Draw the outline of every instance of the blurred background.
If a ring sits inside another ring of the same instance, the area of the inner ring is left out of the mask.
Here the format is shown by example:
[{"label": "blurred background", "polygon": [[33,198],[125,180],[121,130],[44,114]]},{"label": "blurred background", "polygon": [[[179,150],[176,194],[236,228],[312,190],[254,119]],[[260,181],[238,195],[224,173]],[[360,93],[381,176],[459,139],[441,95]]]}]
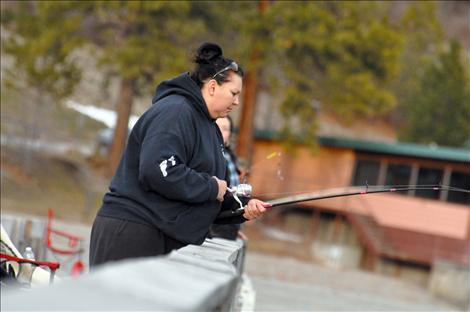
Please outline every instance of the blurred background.
[{"label": "blurred background", "polygon": [[[443,184],[470,190],[470,2],[460,1],[322,1],[308,2],[260,0],[223,2],[197,1],[1,1],[1,201],[2,225],[7,216],[20,216],[24,219],[46,218],[50,208],[58,224],[87,240],[89,229],[125,145],[126,137],[138,117],[148,108],[158,82],[192,69],[191,57],[197,47],[206,40],[223,46],[224,55],[237,61],[246,71],[241,105],[233,115],[236,131],[233,143],[247,182],[253,185],[254,195],[266,200],[327,189],[357,185]],[[441,191],[413,191],[402,193],[319,201],[277,208],[261,219],[247,223],[242,230],[248,237],[247,273],[257,277],[259,310],[288,309],[297,294],[303,295],[299,310],[326,294],[311,296],[318,290],[306,288],[273,299],[274,288],[318,283],[318,275],[326,278],[321,282],[336,290],[357,288],[358,271],[368,275],[359,292],[368,293],[387,282],[372,278],[388,278],[391,299],[383,300],[383,307],[430,310],[470,308],[470,198],[468,193]],[[25,225],[13,234],[22,251],[33,231]],[[343,307],[354,306],[352,296]],[[309,270],[330,270],[303,274]]]}]

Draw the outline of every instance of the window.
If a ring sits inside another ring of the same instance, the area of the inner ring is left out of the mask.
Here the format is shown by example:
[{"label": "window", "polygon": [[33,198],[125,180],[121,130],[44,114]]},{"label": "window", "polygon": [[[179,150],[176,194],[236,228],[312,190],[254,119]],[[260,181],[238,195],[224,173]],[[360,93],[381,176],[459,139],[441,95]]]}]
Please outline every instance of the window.
[{"label": "window", "polygon": [[370,185],[378,185],[378,180],[380,165],[379,161],[365,160],[357,160],[353,182],[353,185],[365,185],[366,183]]},{"label": "window", "polygon": [[[419,186],[436,186],[442,183],[447,183],[452,187],[470,190],[470,172],[455,171],[449,172],[445,172],[440,163],[433,164],[430,161],[421,163],[411,159],[395,159],[391,158],[382,160],[377,157],[378,159],[370,158],[366,155],[362,156],[360,154],[356,160],[351,185],[364,186],[365,184],[372,185],[384,184],[390,186],[408,186],[411,184]],[[417,190],[405,192],[397,192],[397,194],[405,194],[418,197],[436,200],[440,200],[462,204],[470,205],[470,193],[463,192],[435,190],[432,189],[428,190]]]},{"label": "window", "polygon": [[[442,180],[443,174],[443,170],[423,167],[419,168],[418,176],[417,185],[438,185]],[[416,190],[415,195],[419,197],[439,199],[439,191],[431,190]]]},{"label": "window", "polygon": [[[460,188],[466,189],[470,189],[470,173],[456,172],[452,172],[451,177],[450,186]],[[447,199],[450,203],[451,202],[466,204],[470,204],[470,194],[463,192],[455,192],[449,191]]]},{"label": "window", "polygon": [[392,185],[396,186],[401,185],[408,185],[410,180],[411,172],[411,166],[407,165],[395,164],[389,164],[387,169],[386,178],[386,184],[388,185]]}]

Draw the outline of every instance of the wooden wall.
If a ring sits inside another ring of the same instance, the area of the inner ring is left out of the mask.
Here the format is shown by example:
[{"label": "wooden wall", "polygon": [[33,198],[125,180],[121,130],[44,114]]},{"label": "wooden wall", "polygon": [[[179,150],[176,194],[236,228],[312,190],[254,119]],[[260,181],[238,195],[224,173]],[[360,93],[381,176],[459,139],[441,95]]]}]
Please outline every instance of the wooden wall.
[{"label": "wooden wall", "polygon": [[278,142],[263,140],[259,140],[255,142],[252,169],[250,173],[249,183],[253,185],[253,194],[261,198],[270,199],[281,197],[318,190],[339,187],[345,187],[350,185],[355,160],[354,151],[347,149],[323,147],[319,147],[317,151],[313,152],[308,147],[298,147],[294,153],[286,153]]}]

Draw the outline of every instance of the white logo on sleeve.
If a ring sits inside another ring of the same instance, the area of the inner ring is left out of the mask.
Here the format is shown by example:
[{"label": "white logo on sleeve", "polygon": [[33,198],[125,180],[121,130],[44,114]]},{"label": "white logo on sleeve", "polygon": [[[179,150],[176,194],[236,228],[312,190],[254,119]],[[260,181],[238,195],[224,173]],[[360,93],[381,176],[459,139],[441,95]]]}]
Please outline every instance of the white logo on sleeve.
[{"label": "white logo on sleeve", "polygon": [[159,166],[162,173],[163,177],[165,177],[168,175],[167,170],[168,167],[174,166],[176,165],[176,161],[174,155],[168,159],[161,162]]}]

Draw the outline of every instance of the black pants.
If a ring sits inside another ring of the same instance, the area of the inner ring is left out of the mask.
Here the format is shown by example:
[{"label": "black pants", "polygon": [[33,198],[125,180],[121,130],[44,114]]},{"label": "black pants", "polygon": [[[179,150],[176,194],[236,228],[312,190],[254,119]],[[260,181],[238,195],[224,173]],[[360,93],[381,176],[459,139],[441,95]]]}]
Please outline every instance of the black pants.
[{"label": "black pants", "polygon": [[89,258],[90,268],[107,262],[129,258],[147,257],[167,254],[176,249],[183,247],[187,244],[168,237],[157,228],[130,221],[107,217],[97,216],[94,222],[91,233]]}]

